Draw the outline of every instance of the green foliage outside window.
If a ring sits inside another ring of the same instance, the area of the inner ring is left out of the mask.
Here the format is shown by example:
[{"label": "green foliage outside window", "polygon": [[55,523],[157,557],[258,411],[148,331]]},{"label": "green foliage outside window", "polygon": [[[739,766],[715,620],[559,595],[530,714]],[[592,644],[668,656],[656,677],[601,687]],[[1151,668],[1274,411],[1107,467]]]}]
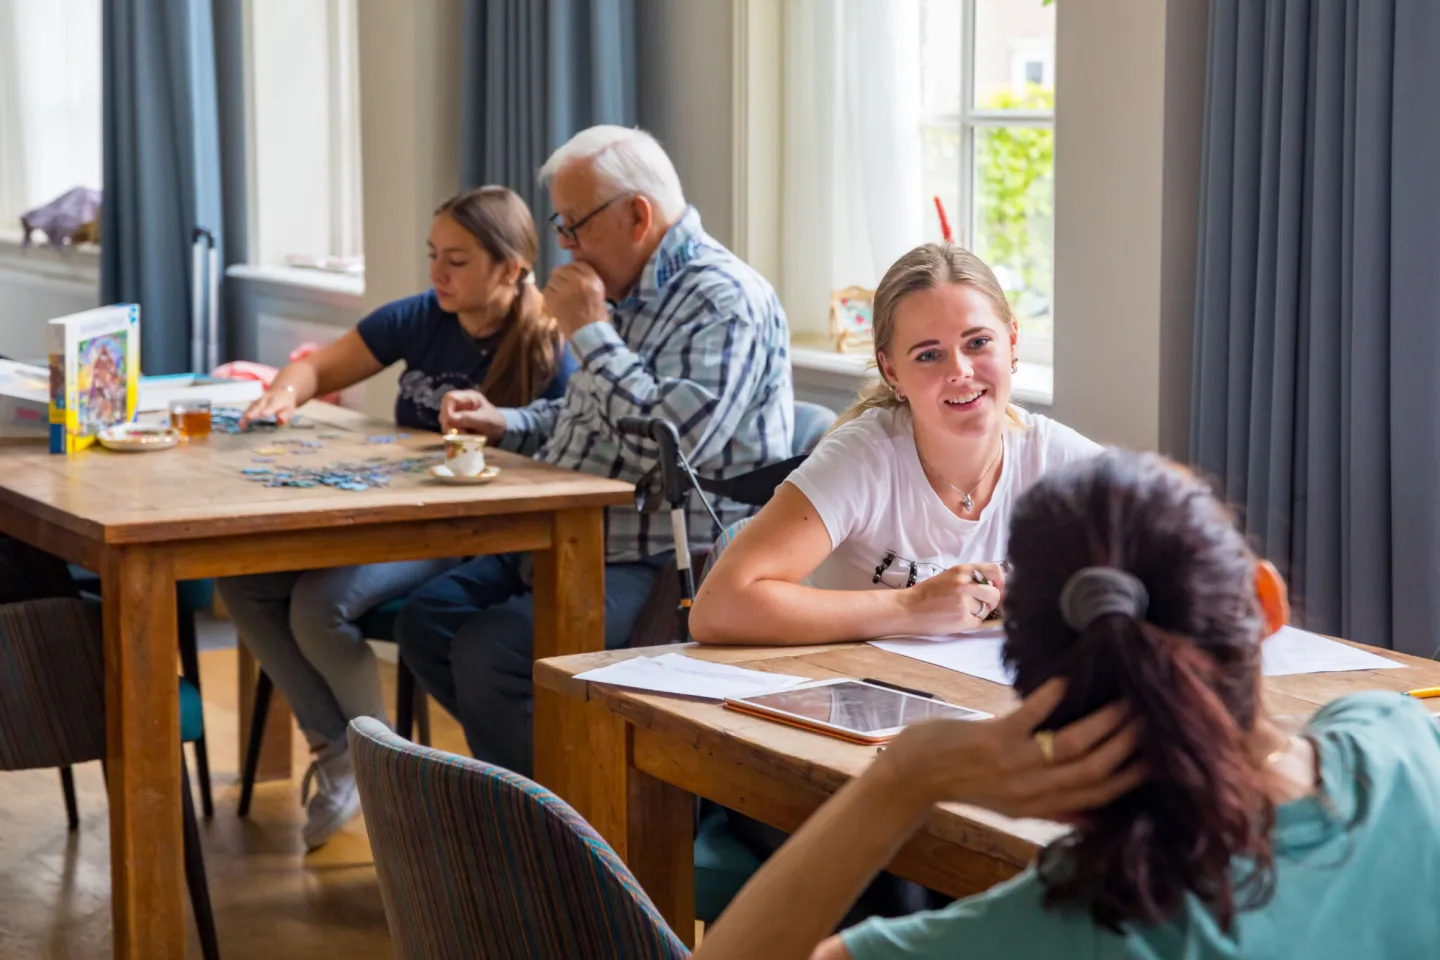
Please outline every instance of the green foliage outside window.
[{"label": "green foliage outside window", "polygon": [[[1048,329],[1053,277],[1052,257],[1054,132],[1052,127],[1012,126],[976,127],[976,251],[1000,273],[1021,323],[1029,319],[1031,329]],[[1009,90],[998,91],[979,105],[982,110],[1054,110],[1054,89],[1031,84],[1022,95]]]}]

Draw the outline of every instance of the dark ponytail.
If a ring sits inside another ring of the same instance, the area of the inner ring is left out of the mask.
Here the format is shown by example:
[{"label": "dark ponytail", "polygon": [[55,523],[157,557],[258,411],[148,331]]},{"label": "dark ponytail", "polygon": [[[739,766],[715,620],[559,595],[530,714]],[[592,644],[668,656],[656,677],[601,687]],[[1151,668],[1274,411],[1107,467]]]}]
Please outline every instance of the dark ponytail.
[{"label": "dark ponytail", "polygon": [[[1025,695],[1056,673],[1069,678],[1066,699],[1046,723],[1055,729],[1112,701],[1126,702],[1143,727],[1139,756],[1150,772],[1145,784],[1102,809],[1090,812],[1081,826],[1043,851],[1037,865],[1048,905],[1079,904],[1107,929],[1129,922],[1159,924],[1174,916],[1188,894],[1204,902],[1222,928],[1229,929],[1238,911],[1263,904],[1272,894],[1274,873],[1269,837],[1275,815],[1249,744],[1259,704],[1261,618],[1253,587],[1255,561],[1226,510],[1199,481],[1158,456],[1112,452],[1082,466],[1046,477],[1019,501],[1012,522],[1006,604],[1006,661],[1016,670],[1016,688]],[[1144,609],[1067,619],[1058,598],[1080,572],[1093,567],[1124,571],[1143,584]]]},{"label": "dark ponytail", "polygon": [[557,322],[545,312],[543,296],[533,281],[531,270],[539,248],[534,220],[521,197],[504,186],[477,187],[444,201],[436,210],[434,215],[446,214],[474,237],[476,241],[495,261],[519,260],[525,265],[518,280],[516,294],[504,322],[501,336],[481,391],[495,404],[504,408],[525,406],[543,394],[557,373],[562,345]]}]

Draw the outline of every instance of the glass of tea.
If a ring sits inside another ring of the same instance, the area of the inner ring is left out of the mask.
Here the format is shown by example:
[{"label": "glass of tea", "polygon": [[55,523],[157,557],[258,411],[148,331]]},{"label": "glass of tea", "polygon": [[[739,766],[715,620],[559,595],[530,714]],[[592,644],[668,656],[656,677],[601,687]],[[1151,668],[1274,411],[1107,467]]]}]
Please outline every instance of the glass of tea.
[{"label": "glass of tea", "polygon": [[173,400],[170,405],[170,418],[172,427],[178,430],[183,438],[187,440],[204,438],[210,435],[212,427],[211,401],[204,399]]}]

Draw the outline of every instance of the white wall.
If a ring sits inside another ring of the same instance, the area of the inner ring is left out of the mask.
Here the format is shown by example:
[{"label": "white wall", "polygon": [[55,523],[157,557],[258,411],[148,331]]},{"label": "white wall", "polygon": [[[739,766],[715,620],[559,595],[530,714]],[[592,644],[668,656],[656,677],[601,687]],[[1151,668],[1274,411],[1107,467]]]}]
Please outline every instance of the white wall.
[{"label": "white wall", "polygon": [[734,174],[732,116],[733,92],[733,40],[734,0],[637,0],[637,84],[639,125],[656,136],[674,161],[689,201],[698,208],[707,231],[726,246],[733,243]]},{"label": "white wall", "polygon": [[[458,133],[462,7],[460,0],[359,0],[358,25],[360,60],[363,216],[366,248],[365,310],[429,288],[426,244],[433,209],[458,189],[459,138]],[[378,416],[392,416],[399,372],[394,368],[368,382],[364,410]]]},{"label": "white wall", "polygon": [[17,244],[0,238],[0,354],[20,360],[42,359],[47,353],[46,321],[99,306],[99,278],[98,255],[94,250],[66,251],[35,247],[22,251]]},{"label": "white wall", "polygon": [[1058,3],[1057,70],[1055,415],[1098,440],[1183,456],[1188,443],[1189,393],[1199,161],[1208,6],[1195,0],[1085,0],[1081,3]]}]

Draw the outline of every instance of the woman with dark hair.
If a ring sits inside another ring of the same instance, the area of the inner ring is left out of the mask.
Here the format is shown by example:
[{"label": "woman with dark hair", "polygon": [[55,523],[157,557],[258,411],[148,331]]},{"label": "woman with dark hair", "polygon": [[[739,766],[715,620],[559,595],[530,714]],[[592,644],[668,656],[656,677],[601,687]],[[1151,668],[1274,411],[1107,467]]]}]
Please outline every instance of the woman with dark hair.
[{"label": "woman with dark hair", "polygon": [[[441,400],[450,390],[479,389],[506,406],[523,406],[537,399],[562,397],[574,364],[531,276],[538,245],[534,220],[520,196],[501,186],[484,186],[448,199],[434,213],[428,242],[432,290],[381,306],[328,346],[283,368],[267,392],[246,411],[242,422],[265,417],[285,422],[307,400],[355,385],[399,361],[406,363],[394,407],[398,426],[438,431]],[[304,783],[317,786],[308,800],[304,838],[311,850],[324,843],[360,809],[345,738],[348,721],[360,715],[387,719],[374,658],[355,622],[371,608],[406,595],[456,564],[459,560],[420,560],[226,578],[217,587],[242,639],[287,698],[316,758]]]},{"label": "woman with dark hair", "polygon": [[[1294,736],[1268,718],[1262,696],[1260,643],[1287,620],[1285,588],[1276,570],[1251,554],[1228,512],[1196,478],[1158,456],[1113,452],[1042,478],[1017,504],[1011,525],[1005,656],[1025,701],[1009,717],[978,723],[935,721],[908,729],[858,778],[821,809],[746,887],[695,953],[697,960],[757,956],[822,960],[898,958],[1145,958],[1149,960],[1312,958],[1371,960],[1436,956],[1440,917],[1432,907],[1440,890],[1440,734],[1421,703],[1392,692],[1345,696],[1323,708]],[[1058,819],[1073,826],[1017,878],[942,910],[895,920],[871,920],[822,941],[858,891],[942,800],[978,804],[1008,815]]]}]

